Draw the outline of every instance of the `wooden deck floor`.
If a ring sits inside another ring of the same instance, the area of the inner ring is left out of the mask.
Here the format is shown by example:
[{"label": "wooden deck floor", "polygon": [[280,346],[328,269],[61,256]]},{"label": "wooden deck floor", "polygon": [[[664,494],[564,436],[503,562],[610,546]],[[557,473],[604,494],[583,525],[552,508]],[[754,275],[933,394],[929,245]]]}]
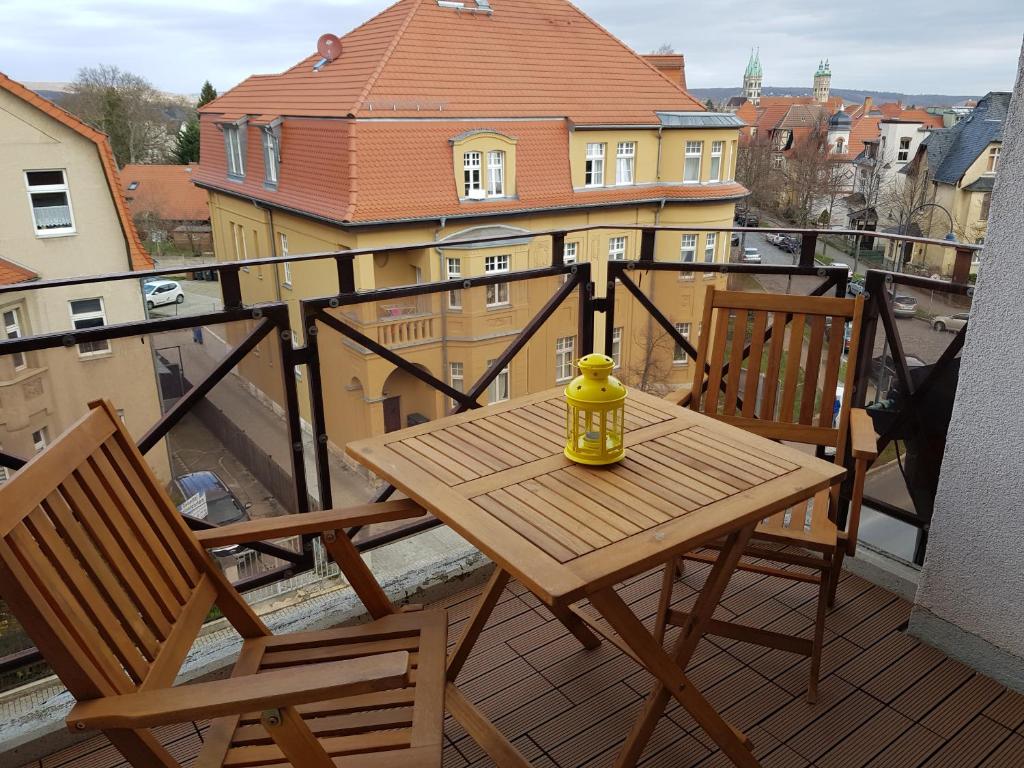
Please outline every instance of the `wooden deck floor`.
[{"label": "wooden deck floor", "polygon": [[[910,606],[888,592],[848,573],[841,583],[836,609],[829,616],[819,704],[810,707],[804,700],[808,661],[802,657],[717,638],[703,641],[690,667],[690,676],[728,720],[749,734],[764,768],[915,768],[1024,767],[1024,698],[903,633]],[[585,652],[529,593],[512,583],[459,679],[460,686],[538,768],[597,768],[611,765],[652,679],[610,644]],[[814,587],[741,572],[732,579],[718,616],[780,631],[811,632]],[[729,764],[687,714],[673,705],[662,719],[641,764],[646,768],[723,767]],[[120,768],[127,765],[101,736],[29,765],[33,768]],[[446,768],[482,768],[493,765],[457,724],[448,720],[445,763]],[[622,593],[642,618],[654,615],[660,576],[651,574],[623,585]],[[190,766],[199,747],[201,728],[188,725],[158,732],[184,766]],[[475,590],[446,599],[454,638],[471,610]],[[683,606],[701,585],[707,567],[691,564],[675,595]]]}]

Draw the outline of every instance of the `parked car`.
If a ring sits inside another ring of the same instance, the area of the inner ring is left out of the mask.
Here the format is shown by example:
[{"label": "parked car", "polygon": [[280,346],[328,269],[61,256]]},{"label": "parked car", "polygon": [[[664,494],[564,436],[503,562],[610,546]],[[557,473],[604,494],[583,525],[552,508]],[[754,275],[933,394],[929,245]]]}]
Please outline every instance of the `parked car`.
[{"label": "parked car", "polygon": [[157,306],[168,304],[181,304],[184,300],[184,293],[179,283],[167,280],[154,280],[144,284],[143,289],[147,307],[150,311]]},{"label": "parked car", "polygon": [[917,299],[911,296],[898,294],[893,297],[893,312],[896,317],[906,318],[915,316],[917,311],[918,305]]},{"label": "parked car", "polygon": [[[216,473],[208,471],[201,471],[178,476],[171,484],[171,497],[181,513],[199,518],[216,525],[224,525],[249,520],[247,509],[250,505],[245,505],[234,495]],[[210,550],[215,555],[233,554],[239,550],[239,544],[215,548]],[[205,504],[200,498],[205,499]]]},{"label": "parked car", "polygon": [[[870,379],[878,384],[880,374],[884,374],[882,378],[884,382],[894,381],[896,376],[895,367],[891,353],[887,352],[885,356],[884,371],[883,368],[882,356],[878,355],[872,359],[871,366]],[[907,367],[911,370],[927,365],[924,361],[912,355],[906,355]]]},{"label": "parked car", "polygon": [[735,247],[740,245],[740,241],[741,239],[739,233],[733,233],[731,237],[731,245]]},{"label": "parked car", "polygon": [[748,211],[743,212],[735,212],[734,221],[742,226],[753,227],[759,226],[759,216]]},{"label": "parked car", "polygon": [[969,318],[969,314],[965,312],[956,314],[949,316],[939,316],[933,319],[933,328],[937,331],[941,331],[959,332],[967,323]]},{"label": "parked car", "polygon": [[783,245],[789,238],[785,233],[770,233],[764,237],[771,245],[779,246]]},{"label": "parked car", "polygon": [[745,247],[742,257],[742,262],[749,264],[761,264],[761,255],[756,247]]},{"label": "parked car", "polygon": [[[849,320],[844,323],[844,332],[843,336],[844,340],[843,347],[843,354],[849,354],[850,344],[852,333],[852,324]],[[824,336],[826,342],[830,340],[832,324],[833,323],[838,321],[834,319],[826,325]]]},{"label": "parked car", "polygon": [[797,253],[801,248],[801,241],[800,236],[791,236],[787,235],[779,245],[782,250],[788,253]]},{"label": "parked car", "polygon": [[863,279],[852,279],[847,284],[847,294],[852,297],[855,297],[863,293],[865,289],[865,284]]}]

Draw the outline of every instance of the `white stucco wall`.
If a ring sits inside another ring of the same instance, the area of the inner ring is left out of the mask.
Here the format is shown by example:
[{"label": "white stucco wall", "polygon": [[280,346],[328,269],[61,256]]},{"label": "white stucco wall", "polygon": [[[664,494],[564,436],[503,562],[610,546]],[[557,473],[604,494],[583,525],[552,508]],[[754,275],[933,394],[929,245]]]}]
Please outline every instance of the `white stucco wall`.
[{"label": "white stucco wall", "polygon": [[911,632],[1015,687],[1024,688],[1024,410],[1021,405],[1024,387],[1024,302],[1021,298],[1024,281],[1024,216],[1024,53],[1006,125],[1001,160],[992,201],[990,224],[962,362],[957,397],[944,459],[923,573],[910,628]]}]

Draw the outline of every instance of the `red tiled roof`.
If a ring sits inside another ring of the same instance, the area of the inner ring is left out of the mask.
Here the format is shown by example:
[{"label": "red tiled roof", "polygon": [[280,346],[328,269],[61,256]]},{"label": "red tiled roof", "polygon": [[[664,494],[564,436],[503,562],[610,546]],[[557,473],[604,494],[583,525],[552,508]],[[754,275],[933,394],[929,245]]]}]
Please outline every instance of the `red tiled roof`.
[{"label": "red tiled roof", "polygon": [[0,72],[0,87],[13,95],[38,109],[96,144],[103,169],[126,242],[129,255],[129,268],[133,270],[147,270],[153,268],[153,262],[140,240],[122,194],[118,177],[115,159],[106,135],[94,129],[74,116]]},{"label": "red tiled roof", "polygon": [[275,113],[292,116],[423,117],[521,117],[558,116],[583,124],[658,124],[655,111],[701,111],[705,108],[679,85],[658,74],[658,70],[565,0],[493,0],[493,15],[466,13],[440,7],[431,0],[401,0],[343,37],[341,57],[314,71],[320,55],[312,54],[282,74],[252,76],[202,109],[206,113]]},{"label": "red tiled roof", "polygon": [[38,274],[21,265],[0,257],[0,285],[12,285],[38,279]]},{"label": "red tiled roof", "polygon": [[[257,141],[247,141],[247,168],[254,169],[239,186],[224,182],[226,172],[221,134],[211,126],[202,130],[201,166],[195,175],[197,181],[333,221],[359,223],[412,219],[482,215],[665,199],[676,200],[732,199],[747,194],[740,184],[635,186],[573,191],[568,154],[569,124],[564,120],[458,122],[454,121],[346,121],[286,120],[282,127],[282,147],[287,149],[288,173],[281,173],[277,192],[269,192],[262,186],[262,154]],[[471,128],[486,128],[516,139],[516,197],[460,202],[453,172],[450,139]],[[213,118],[204,114],[204,124]],[[353,164],[358,157],[358,174]]]},{"label": "red tiled roof", "polygon": [[927,128],[941,128],[944,126],[942,116],[929,113],[925,110],[917,108],[912,109],[906,109],[895,115],[896,119],[907,121],[919,121]]},{"label": "red tiled roof", "polygon": [[[168,221],[208,221],[210,217],[207,202],[207,193],[192,183],[193,172],[197,165],[162,165],[130,164],[121,169],[120,175],[129,209],[133,215],[150,212],[160,219]],[[137,184],[136,189],[130,189],[131,184]]]}]

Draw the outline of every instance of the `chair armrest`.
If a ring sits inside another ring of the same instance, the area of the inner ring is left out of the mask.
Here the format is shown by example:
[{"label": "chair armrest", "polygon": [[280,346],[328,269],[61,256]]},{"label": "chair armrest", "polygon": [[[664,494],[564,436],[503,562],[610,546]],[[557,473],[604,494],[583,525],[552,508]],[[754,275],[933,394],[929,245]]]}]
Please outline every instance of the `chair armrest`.
[{"label": "chair armrest", "polygon": [[877,438],[871,418],[863,408],[851,408],[850,415],[850,429],[853,458],[873,460],[877,455]]},{"label": "chair armrest", "polygon": [[406,499],[358,506],[239,522],[195,532],[195,536],[204,547],[209,548],[274,539],[306,534],[315,534],[376,523],[387,522],[422,516],[427,512],[412,500]]},{"label": "chair armrest", "polygon": [[274,670],[215,681],[120,695],[82,702],[75,705],[66,719],[69,729],[137,729],[291,706],[401,687],[408,683],[409,655],[405,650],[355,659]]}]

